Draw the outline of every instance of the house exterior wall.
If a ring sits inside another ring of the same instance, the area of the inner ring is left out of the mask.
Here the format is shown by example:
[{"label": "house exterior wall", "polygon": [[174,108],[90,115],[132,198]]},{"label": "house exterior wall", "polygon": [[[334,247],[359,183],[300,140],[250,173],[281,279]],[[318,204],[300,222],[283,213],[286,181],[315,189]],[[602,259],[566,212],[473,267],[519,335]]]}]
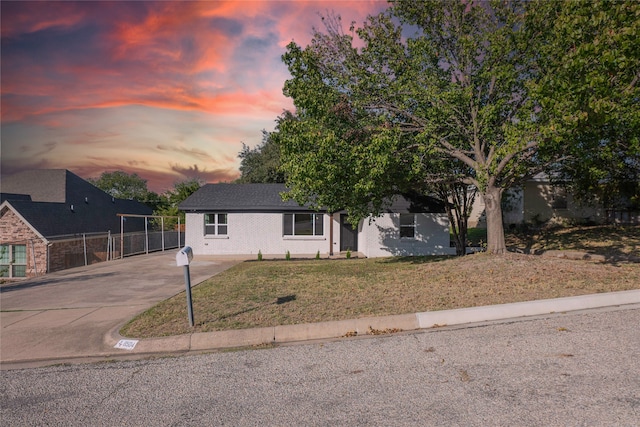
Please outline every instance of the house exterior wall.
[{"label": "house exterior wall", "polygon": [[400,222],[400,213],[386,213],[370,222],[367,218],[360,224],[358,236],[358,251],[368,257],[409,256],[432,255],[455,255],[455,248],[450,248],[449,220],[446,213],[424,213],[416,214],[416,221],[415,238],[400,238],[399,226]]},{"label": "house exterior wall", "polygon": [[[228,231],[226,236],[204,236],[204,213],[186,213],[186,221],[185,244],[191,247],[195,255],[257,255],[259,250],[265,257],[275,256],[282,257],[288,250],[292,256],[314,256],[318,251],[323,257],[329,254],[332,239],[334,255],[339,253],[340,232],[339,215],[333,215],[333,239],[330,238],[331,228],[331,217],[327,214],[323,215],[324,236],[283,236],[283,213],[228,213]],[[399,214],[384,214],[370,223],[367,219],[361,222],[358,228],[358,252],[368,257],[408,256],[417,255],[455,255],[455,248],[450,248],[449,222],[446,214],[423,213],[417,214],[416,239],[399,238]]]},{"label": "house exterior wall", "polygon": [[292,256],[313,256],[319,251],[321,255],[327,256],[330,249],[330,215],[323,214],[323,236],[283,236],[283,213],[229,213],[227,219],[228,230],[225,236],[205,236],[204,227],[204,213],[186,213],[185,245],[192,247],[194,255],[257,255],[259,251],[265,256],[284,256],[288,250]]},{"label": "house exterior wall", "polygon": [[502,210],[504,225],[519,224],[523,223],[524,207],[524,194],[521,188],[515,188],[513,189],[507,189],[504,193],[502,203],[503,208]]},{"label": "house exterior wall", "polygon": [[606,214],[602,208],[595,206],[583,206],[576,202],[568,191],[565,196],[566,202],[566,207],[554,207],[554,201],[558,196],[558,188],[546,182],[529,181],[525,184],[523,214],[523,221],[531,223],[545,223],[549,221],[555,222],[570,221],[575,221],[603,223],[606,219]]},{"label": "house exterior wall", "polygon": [[41,239],[14,211],[8,208],[4,208],[0,214],[0,244],[17,244],[26,245],[27,254],[26,277],[33,277],[47,273],[47,249],[46,242]]}]

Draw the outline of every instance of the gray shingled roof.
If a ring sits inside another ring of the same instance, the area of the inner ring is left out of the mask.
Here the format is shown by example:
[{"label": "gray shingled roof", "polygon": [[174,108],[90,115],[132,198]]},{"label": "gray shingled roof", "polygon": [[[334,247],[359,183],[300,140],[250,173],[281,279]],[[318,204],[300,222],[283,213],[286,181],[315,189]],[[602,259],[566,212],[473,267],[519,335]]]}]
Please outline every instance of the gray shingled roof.
[{"label": "gray shingled roof", "polygon": [[283,184],[222,184],[206,184],[186,199],[179,205],[179,209],[185,211],[193,211],[258,212],[275,212],[309,210],[305,207],[302,207],[294,201],[283,201],[280,194],[287,191],[287,187]]},{"label": "gray shingled roof", "polygon": [[[302,207],[292,200],[284,202],[280,195],[288,190],[284,184],[259,184],[206,184],[182,202],[179,206],[179,210],[194,212],[213,211],[236,212],[275,212],[309,210],[308,207]],[[433,198],[424,196],[414,196],[407,198],[398,195],[393,201],[387,212],[445,212],[443,203]]]},{"label": "gray shingled roof", "polygon": [[[41,234],[46,237],[97,232],[120,232],[120,219],[118,213],[145,215],[152,215],[152,209],[137,201],[116,199],[74,174],[66,170],[41,170],[20,173],[2,181],[2,197]],[[124,231],[136,231],[144,229],[143,219],[129,218]],[[15,194],[18,189],[26,192],[19,194]],[[11,188],[11,192],[4,193],[7,187]],[[61,202],[52,202],[58,199],[62,198]],[[11,185],[5,186],[8,181]]]},{"label": "gray shingled roof", "polygon": [[32,200],[36,202],[49,202],[66,203],[66,197],[67,178],[69,174],[76,176],[64,169],[44,169],[42,170],[29,170],[20,172],[6,177],[2,176],[1,189],[1,193],[12,193],[17,194],[30,195]]}]

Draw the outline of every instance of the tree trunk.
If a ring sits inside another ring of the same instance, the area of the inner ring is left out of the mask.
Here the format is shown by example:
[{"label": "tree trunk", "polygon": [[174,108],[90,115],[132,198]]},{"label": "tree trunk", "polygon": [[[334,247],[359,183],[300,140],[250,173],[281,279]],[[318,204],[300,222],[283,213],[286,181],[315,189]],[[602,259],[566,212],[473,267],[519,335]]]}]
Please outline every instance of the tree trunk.
[{"label": "tree trunk", "polygon": [[491,186],[489,186],[483,195],[484,200],[487,225],[487,252],[494,254],[504,254],[506,250],[503,221],[502,215],[501,200],[503,189]]},{"label": "tree trunk", "polygon": [[454,237],[456,248],[456,256],[462,256],[466,255],[467,225],[465,220],[460,218],[457,214],[457,212],[454,216],[453,210],[450,206],[447,209],[449,219]]},{"label": "tree trunk", "polygon": [[457,256],[462,256],[466,255],[468,223],[468,219],[471,205],[475,196],[475,191],[470,199],[469,194],[469,186],[456,183],[451,184],[440,184],[437,188],[437,193],[441,200],[446,201],[446,207],[451,229],[453,233]]}]

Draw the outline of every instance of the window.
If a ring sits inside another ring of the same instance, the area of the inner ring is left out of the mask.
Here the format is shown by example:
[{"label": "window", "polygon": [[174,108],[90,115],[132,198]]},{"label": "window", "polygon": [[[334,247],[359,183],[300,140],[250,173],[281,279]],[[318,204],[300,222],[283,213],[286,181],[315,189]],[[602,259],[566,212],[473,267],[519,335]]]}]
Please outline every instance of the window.
[{"label": "window", "polygon": [[296,213],[294,214],[284,214],[283,219],[283,234],[286,236],[323,236],[323,214],[318,214]]},{"label": "window", "polygon": [[205,214],[205,235],[227,235],[227,214]]},{"label": "window", "polygon": [[554,209],[567,209],[568,205],[567,200],[567,192],[565,187],[555,186],[552,189],[552,196],[551,207]]},{"label": "window", "polygon": [[0,277],[26,277],[27,252],[26,245],[8,245],[0,245]]},{"label": "window", "polygon": [[415,238],[415,233],[416,221],[415,214],[400,214],[400,238]]}]

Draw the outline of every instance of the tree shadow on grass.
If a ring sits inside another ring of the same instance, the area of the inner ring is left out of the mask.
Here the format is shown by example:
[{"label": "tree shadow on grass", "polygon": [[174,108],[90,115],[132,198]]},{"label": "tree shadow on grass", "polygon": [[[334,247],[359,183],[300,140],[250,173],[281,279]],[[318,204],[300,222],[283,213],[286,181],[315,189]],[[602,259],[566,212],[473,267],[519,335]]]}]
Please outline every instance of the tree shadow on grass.
[{"label": "tree shadow on grass", "polygon": [[[537,255],[550,251],[584,252],[586,259],[594,255],[604,257],[604,262],[616,265],[621,262],[634,263],[640,262],[640,226],[606,226],[575,227],[569,229],[561,227],[552,227],[544,228],[535,232],[526,232],[520,231],[509,236],[511,241],[508,249],[513,252]],[[598,244],[602,242],[607,242],[605,246]]]}]

